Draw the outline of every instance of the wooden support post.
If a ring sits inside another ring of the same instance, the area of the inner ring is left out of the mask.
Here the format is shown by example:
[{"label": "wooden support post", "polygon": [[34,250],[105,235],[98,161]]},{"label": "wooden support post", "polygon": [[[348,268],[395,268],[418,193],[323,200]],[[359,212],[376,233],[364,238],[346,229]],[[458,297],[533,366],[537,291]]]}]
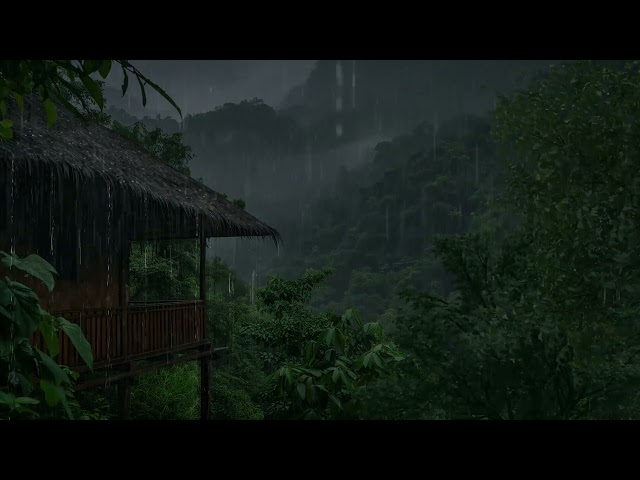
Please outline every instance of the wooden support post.
[{"label": "wooden support post", "polygon": [[[205,316],[204,329],[202,333],[202,338],[207,340],[208,332],[206,317],[207,313],[206,303],[207,299],[206,294],[206,240],[203,215],[200,215],[199,222],[200,266],[200,298],[203,303],[203,315]],[[201,420],[208,420],[210,408],[210,369],[211,359],[209,355],[200,359],[200,367],[201,371],[200,388],[201,414]]]},{"label": "wooden support post", "polygon": [[[129,377],[126,377],[117,382],[117,387],[119,414],[121,419],[130,419],[130,402],[131,390],[133,383],[133,378]],[[122,366],[122,370],[125,372],[131,372],[132,364],[129,363]]]},{"label": "wooden support post", "polygon": [[130,419],[130,401],[132,382],[132,378],[126,378],[118,382],[118,396],[119,410],[120,418],[126,420]]},{"label": "wooden support post", "polygon": [[207,300],[206,295],[206,239],[204,231],[203,218],[200,214],[199,223],[199,235],[200,257],[200,298],[204,303]]},{"label": "wooden support post", "polygon": [[208,356],[200,359],[201,376],[200,383],[201,420],[209,420],[210,402],[210,368],[211,358]]},{"label": "wooden support post", "polygon": [[129,239],[129,229],[126,205],[120,219],[120,231],[121,245],[119,263],[120,268],[119,275],[119,297],[120,309],[122,317],[122,327],[120,339],[121,345],[120,344],[121,354],[124,358],[128,358],[129,354],[129,344],[130,340],[128,334],[128,315],[129,293],[128,285],[129,281],[129,266],[131,243]]}]

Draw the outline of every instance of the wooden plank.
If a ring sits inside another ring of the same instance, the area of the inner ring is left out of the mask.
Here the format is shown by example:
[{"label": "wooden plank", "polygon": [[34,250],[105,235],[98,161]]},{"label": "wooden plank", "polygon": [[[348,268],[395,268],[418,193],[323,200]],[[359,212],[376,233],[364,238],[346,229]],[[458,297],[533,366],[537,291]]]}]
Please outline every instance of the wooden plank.
[{"label": "wooden plank", "polygon": [[[128,310],[128,315],[126,328],[129,334],[125,336],[124,312],[117,307],[109,311],[96,309],[79,312],[56,313],[79,325],[92,346],[96,366],[108,359],[114,362],[119,362],[128,357],[145,358],[157,351],[171,351],[188,348],[206,338],[207,323],[205,313],[205,304],[200,300],[190,302],[138,305]],[[60,359],[76,370],[81,367],[83,363],[66,336],[60,336]],[[42,335],[34,335],[34,343],[43,345]]]},{"label": "wooden plank", "polygon": [[[202,341],[200,342],[191,344],[180,347],[168,348],[153,352],[146,352],[126,358],[120,358],[112,359],[109,366],[116,366],[135,361],[151,360],[157,357],[177,354],[191,350],[210,347],[210,343],[207,341]],[[95,362],[93,372],[106,368],[107,366],[106,362]],[[85,365],[78,365],[73,369],[80,373],[85,373],[89,371],[88,367]],[[222,348],[216,348],[215,351],[220,351]]]},{"label": "wooden plank", "polygon": [[99,386],[103,386],[126,378],[133,377],[139,374],[149,372],[161,368],[179,363],[197,360],[201,358],[215,356],[217,349],[206,349],[208,350],[182,357],[178,357],[168,361],[163,361],[150,365],[138,368],[134,370],[111,375],[106,378],[96,378],[77,384],[74,388],[75,391],[80,391],[85,390]]}]

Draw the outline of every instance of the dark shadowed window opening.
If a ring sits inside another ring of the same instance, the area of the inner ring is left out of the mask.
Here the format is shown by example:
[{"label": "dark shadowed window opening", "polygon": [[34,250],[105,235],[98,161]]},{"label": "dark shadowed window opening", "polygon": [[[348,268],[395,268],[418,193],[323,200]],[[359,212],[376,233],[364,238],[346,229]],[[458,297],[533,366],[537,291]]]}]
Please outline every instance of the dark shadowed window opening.
[{"label": "dark shadowed window opening", "polygon": [[129,261],[129,302],[151,302],[195,300],[199,298],[198,267],[199,255],[197,239],[169,240],[142,242],[132,242]]}]

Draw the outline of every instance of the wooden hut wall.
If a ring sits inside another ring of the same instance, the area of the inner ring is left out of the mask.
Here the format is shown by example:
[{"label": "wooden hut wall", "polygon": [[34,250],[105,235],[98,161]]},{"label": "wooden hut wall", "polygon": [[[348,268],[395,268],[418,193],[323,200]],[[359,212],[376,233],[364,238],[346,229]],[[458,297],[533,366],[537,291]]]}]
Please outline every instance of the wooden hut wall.
[{"label": "wooden hut wall", "polygon": [[29,169],[14,165],[13,172],[6,167],[0,176],[5,200],[0,210],[0,249],[9,252],[13,246],[16,255],[23,256],[36,253],[51,263],[59,273],[54,291],[50,293],[38,283],[20,277],[36,290],[44,307],[57,311],[62,311],[115,306],[120,305],[119,288],[121,250],[129,247],[122,205],[122,196],[99,178],[87,179],[61,175],[46,165],[31,165]]}]

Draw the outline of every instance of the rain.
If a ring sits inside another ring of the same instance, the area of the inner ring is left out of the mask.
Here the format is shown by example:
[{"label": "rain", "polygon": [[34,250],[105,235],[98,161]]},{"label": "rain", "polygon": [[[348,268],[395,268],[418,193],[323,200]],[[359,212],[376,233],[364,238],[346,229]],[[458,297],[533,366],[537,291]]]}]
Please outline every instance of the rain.
[{"label": "rain", "polygon": [[[637,177],[629,159],[634,158],[637,98],[619,93],[636,80],[616,63],[568,62],[572,80],[555,72],[548,60],[131,60],[154,83],[131,80],[124,94],[122,69],[94,69],[79,83],[100,89],[106,108],[72,112],[82,104],[56,101],[56,122],[49,126],[50,107],[35,95],[8,96],[2,100],[14,137],[0,141],[0,184],[4,188],[0,212],[0,250],[3,254],[0,313],[17,325],[24,317],[15,293],[18,282],[37,299],[37,314],[24,341],[32,343],[34,359],[23,373],[36,379],[43,367],[39,351],[75,373],[66,388],[74,407],[42,390],[35,413],[106,419],[446,419],[640,417],[640,405],[628,395],[615,411],[612,398],[579,396],[583,383],[605,390],[602,372],[615,371],[615,381],[637,381],[635,370],[618,371],[627,359],[600,343],[607,334],[616,346],[635,338],[637,325],[629,319],[635,293]],[[0,387],[18,399],[32,394],[14,379],[23,374],[15,355],[19,332],[11,325],[8,344],[11,361],[1,375]],[[572,385],[558,394],[544,375]],[[11,417],[32,414],[12,403]],[[488,393],[477,385],[501,385]],[[590,335],[576,325],[595,325]],[[164,97],[168,96],[180,107],[181,115]]]}]

